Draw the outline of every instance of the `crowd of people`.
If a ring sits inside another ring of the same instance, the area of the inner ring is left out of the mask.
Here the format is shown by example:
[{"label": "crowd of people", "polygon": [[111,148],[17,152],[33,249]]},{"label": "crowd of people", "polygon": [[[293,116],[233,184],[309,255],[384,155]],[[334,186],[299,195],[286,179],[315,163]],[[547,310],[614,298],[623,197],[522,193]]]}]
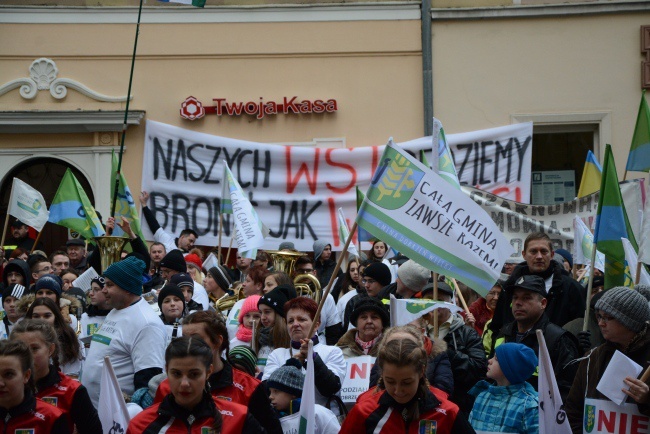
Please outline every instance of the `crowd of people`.
[{"label": "crowd of people", "polygon": [[[258,251],[255,260],[236,254],[236,266],[230,269],[216,250],[217,263],[204,267],[207,251],[196,247],[199,236],[190,228],[175,236],[164,232],[147,206],[148,196],[145,191],[140,198],[143,215],[156,240],[148,246],[134,233],[128,220],[106,219],[109,231],[119,225],[130,241],[120,260],[102,270],[99,251],[80,239],[69,239],[64,248],[47,253],[29,237],[27,227],[21,221],[12,222],[12,236],[2,250],[0,375],[0,424],[4,432],[29,428],[35,433],[100,433],[103,427],[97,412],[101,393],[101,376],[108,356],[132,416],[128,427],[116,427],[130,433],[205,433],[297,433],[306,369],[313,366],[315,394],[314,424],[316,433],[467,433],[482,432],[539,433],[539,346],[536,331],[541,330],[573,433],[583,433],[586,400],[609,400],[596,388],[615,352],[620,352],[645,368],[650,358],[650,289],[643,286],[602,290],[602,272],[595,278],[590,300],[584,286],[573,278],[571,254],[554,248],[546,233],[532,233],[526,239],[521,257],[507,260],[501,277],[484,297],[462,283],[432,274],[430,270],[376,240],[360,257],[347,256],[339,268],[330,242],[317,240],[309,252],[298,252],[290,241],[281,242],[277,252]],[[444,307],[433,311],[406,325],[391,327],[390,296],[400,299],[429,299],[469,306],[458,314]],[[366,389],[352,402],[343,402],[341,395],[349,359],[370,355],[374,361]],[[621,388],[640,414],[650,416],[649,383],[630,375],[621,382]],[[285,254],[290,265],[281,269],[274,259]],[[582,325],[587,305],[592,309],[585,332]],[[78,278],[94,270],[93,279]]]}]

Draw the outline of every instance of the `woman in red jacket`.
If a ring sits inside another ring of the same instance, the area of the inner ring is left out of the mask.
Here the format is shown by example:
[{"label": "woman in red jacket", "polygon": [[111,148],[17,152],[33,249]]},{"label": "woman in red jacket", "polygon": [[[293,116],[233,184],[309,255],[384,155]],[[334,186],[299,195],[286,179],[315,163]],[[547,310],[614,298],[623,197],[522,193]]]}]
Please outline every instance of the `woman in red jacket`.
[{"label": "woman in red jacket", "polygon": [[35,434],[71,434],[65,415],[61,410],[36,398],[34,394],[33,365],[32,356],[29,348],[24,342],[2,340],[0,344],[0,432],[7,433],[23,432]]},{"label": "woman in red jacket", "polygon": [[360,432],[417,434],[421,433],[456,434],[475,433],[466,419],[459,414],[458,406],[447,399],[447,394],[429,385],[425,375],[427,355],[424,349],[412,339],[393,339],[381,344],[376,362],[381,370],[381,375],[377,386],[361,395],[343,423],[340,433],[356,434]]},{"label": "woman in red jacket", "polygon": [[149,407],[131,420],[126,434],[155,433],[180,434],[201,434],[207,432],[224,434],[250,432],[265,432],[255,419],[248,415],[247,409],[242,405],[214,398],[206,390],[206,382],[213,369],[213,357],[212,350],[201,338],[185,336],[172,341],[166,349],[165,359],[171,393],[159,403]]},{"label": "woman in red jacket", "polygon": [[78,434],[95,434],[102,431],[102,426],[97,413],[84,386],[79,382],[60,372],[58,363],[59,345],[57,334],[53,326],[42,320],[25,319],[15,325],[10,337],[11,340],[18,340],[23,342],[31,349],[34,365],[33,376],[37,390],[36,397],[58,408],[65,414],[71,433],[76,426]]}]

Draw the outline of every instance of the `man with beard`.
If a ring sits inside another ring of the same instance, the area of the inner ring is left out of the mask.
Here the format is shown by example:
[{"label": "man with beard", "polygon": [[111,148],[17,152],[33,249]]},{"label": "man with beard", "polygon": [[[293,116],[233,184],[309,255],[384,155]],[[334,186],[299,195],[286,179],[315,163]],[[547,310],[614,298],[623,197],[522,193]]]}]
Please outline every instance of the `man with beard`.
[{"label": "man with beard", "polygon": [[504,289],[499,298],[490,328],[495,334],[500,330],[502,326],[514,320],[511,309],[513,291],[515,284],[522,276],[531,275],[537,275],[544,280],[546,293],[545,297],[547,301],[546,314],[551,322],[561,327],[570,321],[574,319],[583,317],[585,310],[585,301],[581,294],[582,289],[579,283],[563,273],[563,267],[557,262],[552,260],[554,252],[550,238],[547,234],[539,232],[530,234],[525,240],[522,255],[526,262],[518,265],[504,284]]},{"label": "man with beard", "polygon": [[143,190],[139,198],[141,205],[143,215],[151,231],[154,235],[154,240],[163,244],[167,253],[175,249],[178,249],[185,254],[189,252],[193,247],[199,235],[192,229],[186,229],[182,230],[178,238],[175,238],[164,230],[157,221],[153,212],[147,205],[149,198],[149,193]]}]

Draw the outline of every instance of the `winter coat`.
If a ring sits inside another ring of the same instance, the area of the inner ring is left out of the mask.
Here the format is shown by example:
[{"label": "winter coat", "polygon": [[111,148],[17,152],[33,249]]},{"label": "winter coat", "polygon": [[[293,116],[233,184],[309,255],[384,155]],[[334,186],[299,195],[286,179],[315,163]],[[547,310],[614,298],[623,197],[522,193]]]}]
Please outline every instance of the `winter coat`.
[{"label": "winter coat", "polygon": [[[539,346],[536,334],[537,329],[542,330],[556,378],[559,390],[563,400],[565,400],[577,371],[578,365],[575,361],[580,355],[577,339],[570,333],[558,326],[550,322],[547,316],[543,314],[534,326],[529,330],[519,342],[527,346],[539,356]],[[502,343],[517,342],[517,323],[513,322],[504,326],[495,340],[495,348]],[[537,371],[527,381],[538,391],[538,375]]]},{"label": "winter coat", "polygon": [[[358,344],[356,343],[355,338],[357,332],[356,328],[347,331],[340,339],[336,345],[336,346],[340,347],[344,358],[349,358],[358,357],[366,355]],[[377,357],[379,340],[371,347],[371,348],[367,355],[374,357]]]},{"label": "winter coat", "polygon": [[[314,270],[315,270],[322,289],[325,289],[335,271],[336,267],[336,261],[332,258],[334,258],[334,254],[332,254],[332,257],[323,263],[319,260],[315,261],[314,266]],[[340,269],[335,273],[339,279],[342,278],[343,273]]]},{"label": "winter coat", "polygon": [[[413,434],[434,432],[438,434],[457,434],[474,433],[466,419],[458,414],[459,410],[457,405],[448,400],[445,393],[430,386],[425,396],[418,399],[419,415],[417,419],[407,422],[402,418],[401,407],[385,390],[381,390],[375,387],[361,395],[343,423],[340,434],[376,433],[396,434],[400,433]],[[436,423],[435,429],[427,421]]]},{"label": "winter coat", "polygon": [[260,433],[266,433],[265,429],[247,412],[246,407],[204,394],[204,398],[191,412],[176,404],[173,395],[166,396],[162,402],[149,407],[134,417],[128,425],[127,434],[159,433],[176,434],[201,434],[212,431],[211,429],[214,422],[214,411],[220,411],[222,419],[222,425],[221,434]]},{"label": "winter coat", "polygon": [[450,400],[459,405],[460,410],[468,414],[472,409],[474,398],[467,393],[477,382],[485,378],[487,370],[487,361],[480,336],[473,328],[466,325],[460,314],[452,315],[450,330],[444,338],[448,348],[447,352],[453,373],[454,387]]},{"label": "winter coat", "polygon": [[499,386],[493,385],[483,380],[470,390],[470,394],[476,397],[475,403],[469,418],[470,423],[474,429],[486,432],[495,432],[529,434],[539,434],[539,407],[538,394],[528,382],[505,386]]},{"label": "winter coat", "polygon": [[485,325],[493,316],[493,312],[488,309],[485,298],[481,297],[478,299],[469,306],[469,311],[474,317],[476,321],[474,325],[474,328],[480,336],[482,336]]},{"label": "winter coat", "polygon": [[[546,313],[551,322],[561,327],[573,319],[584,317],[585,307],[585,299],[582,295],[582,286],[576,281],[563,273],[564,269],[556,261],[551,261],[549,269],[552,273],[552,284],[547,293],[547,302]],[[527,264],[523,263],[517,266],[504,285],[504,289],[499,297],[490,328],[496,333],[503,325],[515,321],[511,310],[512,296],[516,281],[522,276],[531,274]]]},{"label": "winter coat", "polygon": [[[622,348],[618,345],[608,341],[591,351],[580,363],[577,374],[570,390],[568,397],[564,400],[566,412],[571,426],[574,433],[582,433],[585,397],[603,400],[609,400],[598,391],[596,387],[616,350],[620,351],[635,362],[645,367],[650,357],[650,326],[646,325],[645,329],[634,337],[632,341],[626,348]],[[650,404],[637,404],[640,414],[650,417]],[[631,403],[635,402],[632,398],[628,398],[626,402]],[[650,380],[645,383],[650,384]]]},{"label": "winter coat", "polygon": [[36,398],[30,391],[26,391],[23,401],[18,405],[9,409],[0,408],[0,432],[4,433],[27,432],[34,434],[69,434],[72,432],[69,427],[65,414],[59,409],[54,406]]}]

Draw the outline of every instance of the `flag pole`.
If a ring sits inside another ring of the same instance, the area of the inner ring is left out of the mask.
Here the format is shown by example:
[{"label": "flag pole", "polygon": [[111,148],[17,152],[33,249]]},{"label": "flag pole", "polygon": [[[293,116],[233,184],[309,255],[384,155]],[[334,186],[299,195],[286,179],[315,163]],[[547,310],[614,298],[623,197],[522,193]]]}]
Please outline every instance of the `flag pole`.
[{"label": "flag pole", "polygon": [[231,253],[233,243],[234,235],[234,230],[233,232],[230,240],[229,249],[228,247],[226,258],[224,264],[227,264],[229,260],[229,257]]},{"label": "flag pole", "polygon": [[124,117],[119,154],[118,163],[116,174],[115,184],[110,216],[114,218],[116,207],[117,197],[119,190],[120,178],[127,125],[130,101],[131,97],[132,82],[133,78],[137,47],[143,2],[143,0],[140,0],[138,14],[134,44],[132,57],[127,96]]},{"label": "flag pole", "polygon": [[586,303],[586,307],[583,325],[583,331],[587,331],[589,322],[590,305],[590,301],[592,294],[593,280],[594,276],[595,264],[597,250],[597,246],[594,242],[593,247],[590,271],[587,288]]},{"label": "flag pole", "polygon": [[636,273],[635,280],[635,285],[638,285],[640,281],[641,269],[642,263],[639,261],[637,261]]},{"label": "flag pole", "polygon": [[470,313],[468,306],[464,298],[455,278],[451,278],[456,292],[466,313]]},{"label": "flag pole", "polygon": [[[337,276],[337,273],[333,273],[321,297],[320,302],[318,308],[314,317],[315,320],[319,317],[325,301],[331,290],[333,283]],[[358,225],[356,221],[350,230],[347,238],[345,243],[343,247],[343,252],[347,251],[349,245],[352,239],[352,235],[356,230]],[[314,321],[307,335],[307,339],[311,339],[314,334],[317,322],[318,321]],[[334,270],[338,270],[341,266],[343,259],[344,255],[342,253],[338,258],[336,266],[335,265]]]},{"label": "flag pole", "polygon": [[218,257],[217,259],[220,265],[222,263],[221,261],[222,255],[221,251],[222,241],[223,219],[223,213],[220,213],[220,223],[218,241]]},{"label": "flag pole", "polygon": [[36,248],[37,245],[40,239],[43,232],[42,229],[38,234],[36,238],[30,251],[30,254],[32,254]]},{"label": "flag pole", "polygon": [[9,217],[9,212],[7,212],[5,220],[3,232],[1,241],[0,242],[0,247],[2,247],[4,249],[5,240],[8,227]]},{"label": "flag pole", "polygon": [[[438,298],[438,273],[431,271],[431,277],[433,281],[433,298],[436,302]],[[434,328],[434,339],[437,339],[439,336],[439,320],[438,311],[437,308],[434,312],[433,320],[434,322],[433,326]]]}]

